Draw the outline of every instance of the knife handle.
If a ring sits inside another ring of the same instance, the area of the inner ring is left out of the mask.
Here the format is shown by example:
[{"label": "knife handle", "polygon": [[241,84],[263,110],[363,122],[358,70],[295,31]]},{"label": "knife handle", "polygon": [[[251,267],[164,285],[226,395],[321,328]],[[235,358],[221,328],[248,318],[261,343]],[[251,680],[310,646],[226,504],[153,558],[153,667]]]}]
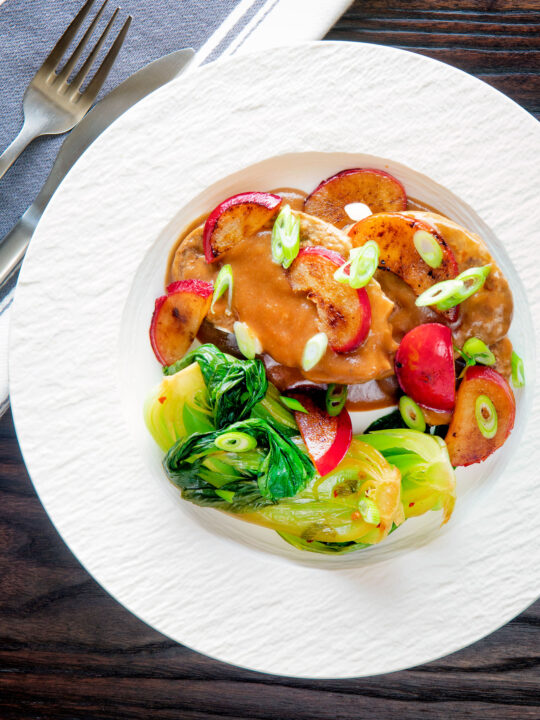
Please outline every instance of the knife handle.
[{"label": "knife handle", "polygon": [[27,248],[35,228],[35,223],[25,214],[8,234],[4,238],[0,246],[0,288],[3,287],[8,280],[18,269],[24,257]]}]

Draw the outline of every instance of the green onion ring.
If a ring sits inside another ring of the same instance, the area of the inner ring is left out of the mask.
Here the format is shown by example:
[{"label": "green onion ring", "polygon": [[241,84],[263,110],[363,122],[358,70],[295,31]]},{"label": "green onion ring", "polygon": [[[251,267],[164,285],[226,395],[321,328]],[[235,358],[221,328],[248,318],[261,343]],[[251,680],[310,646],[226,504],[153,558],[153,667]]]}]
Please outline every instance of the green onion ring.
[{"label": "green onion ring", "polygon": [[290,398],[286,396],[279,396],[280,402],[287,408],[293,411],[308,413],[308,411],[298,400],[294,398]]},{"label": "green onion ring", "polygon": [[524,363],[520,356],[512,350],[511,362],[512,372],[512,384],[517,388],[522,388],[525,384]]},{"label": "green onion ring", "polygon": [[496,410],[492,402],[488,396],[484,395],[480,395],[476,398],[475,407],[475,415],[479,430],[484,437],[491,440],[496,434],[498,426],[498,418]]},{"label": "green onion ring", "polygon": [[232,431],[224,433],[216,438],[214,442],[215,446],[222,451],[239,453],[253,450],[257,445],[256,439],[246,433],[240,432]]},{"label": "green onion ring", "polygon": [[457,278],[436,283],[430,287],[419,296],[416,299],[415,304],[420,307],[437,304],[444,300],[454,297],[463,287],[462,283]]},{"label": "green onion ring", "polygon": [[486,266],[470,268],[459,274],[456,278],[434,284],[420,295],[416,300],[416,306],[423,307],[429,305],[436,305],[437,310],[442,312],[458,305],[479,290],[483,286],[488,275],[492,267],[486,264]]},{"label": "green onion ring", "polygon": [[443,258],[442,248],[434,235],[426,230],[420,229],[415,232],[413,236],[413,242],[417,251],[427,265],[428,264],[431,268],[437,268],[441,265]]},{"label": "green onion ring", "polygon": [[399,401],[399,410],[402,418],[408,428],[421,432],[425,432],[426,428],[425,418],[421,409],[409,396],[403,395]]},{"label": "green onion ring", "polygon": [[232,268],[230,264],[225,264],[220,270],[215,282],[212,300],[210,308],[212,312],[214,305],[225,292],[228,288],[228,308],[231,309],[232,300],[233,282]]},{"label": "green onion ring", "polygon": [[348,261],[338,268],[334,274],[334,279],[343,284],[349,284],[352,288],[357,289],[364,287],[369,283],[378,267],[379,259],[379,247],[376,241],[368,241],[363,246],[354,248],[350,251]]},{"label": "green onion ring", "polygon": [[328,339],[325,333],[320,332],[310,338],[306,343],[303,351],[302,360],[302,367],[304,371],[308,371],[315,367],[325,354],[328,344]]},{"label": "green onion ring", "polygon": [[468,358],[467,363],[470,365],[478,363],[488,366],[494,365],[496,361],[496,357],[486,344],[483,341],[476,337],[471,337],[463,344],[463,352]]},{"label": "green onion ring", "polygon": [[378,525],[380,522],[380,513],[377,504],[371,499],[366,497],[362,497],[358,503],[358,508],[365,522],[369,524]]},{"label": "green onion ring", "polygon": [[298,254],[300,246],[300,223],[299,219],[293,215],[290,206],[285,204],[279,213],[273,225],[271,243],[272,258],[275,263],[280,264],[286,269],[290,266]]},{"label": "green onion ring", "polygon": [[233,328],[237,344],[240,351],[247,359],[253,359],[256,354],[260,354],[263,349],[259,340],[257,337],[245,322],[236,321],[233,326]]},{"label": "green onion ring", "polygon": [[347,399],[348,389],[347,385],[333,384],[334,383],[328,385],[325,402],[326,402],[326,409],[328,414],[333,417],[339,415],[344,406]]}]

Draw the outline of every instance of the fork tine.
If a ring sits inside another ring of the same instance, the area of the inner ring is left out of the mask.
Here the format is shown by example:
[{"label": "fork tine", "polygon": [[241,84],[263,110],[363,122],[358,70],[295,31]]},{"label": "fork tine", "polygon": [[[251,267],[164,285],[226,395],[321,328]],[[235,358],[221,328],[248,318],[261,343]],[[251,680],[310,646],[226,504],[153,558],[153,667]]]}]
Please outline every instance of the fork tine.
[{"label": "fork tine", "polygon": [[86,89],[83,94],[87,99],[88,102],[92,102],[99,92],[111,69],[122,46],[132,21],[132,16],[128,16],[121,29],[102,62],[98,70]]},{"label": "fork tine", "polygon": [[114,12],[93,49],[88,56],[70,85],[73,89],[71,95],[74,97],[90,71],[101,48],[106,39],[119,12],[119,8],[116,8]]},{"label": "fork tine", "polygon": [[88,14],[95,0],[87,0],[55,45],[53,49],[44,62],[38,73],[43,70],[50,71],[55,71],[65,51],[75,36],[79,28]]},{"label": "fork tine", "polygon": [[72,54],[57,77],[55,82],[61,83],[68,80],[69,77],[88,41],[93,33],[95,28],[102,16],[108,1],[109,0],[104,0],[104,1],[85,33]]}]

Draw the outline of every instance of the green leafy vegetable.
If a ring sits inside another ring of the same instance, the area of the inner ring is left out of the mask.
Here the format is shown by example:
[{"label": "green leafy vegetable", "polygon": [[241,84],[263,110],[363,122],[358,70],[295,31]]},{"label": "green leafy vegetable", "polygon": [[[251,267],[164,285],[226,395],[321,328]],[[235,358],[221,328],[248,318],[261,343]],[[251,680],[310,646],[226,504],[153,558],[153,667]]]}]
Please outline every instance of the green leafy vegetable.
[{"label": "green leafy vegetable", "polygon": [[255,405],[252,410],[251,416],[267,421],[272,427],[282,434],[289,437],[299,435],[299,431],[293,415],[289,410],[285,408],[281,401],[281,397],[279,392],[273,384],[269,382],[266,393],[264,398]]},{"label": "green leafy vegetable", "polygon": [[402,476],[401,489],[401,496],[405,517],[417,516],[431,510],[443,509],[443,522],[447,522],[451,515],[454,507],[456,496],[454,471],[450,462],[445,442],[437,436],[408,429],[391,429],[371,432],[357,438],[380,451],[387,461],[398,468]]},{"label": "green leafy vegetable", "polygon": [[213,417],[209,402],[208,392],[199,366],[195,363],[172,376],[163,378],[162,382],[156,386],[146,400],[143,411],[145,422],[154,439],[161,449],[166,451],[179,439],[195,433],[206,432],[214,429]]},{"label": "green leafy vegetable", "polygon": [[[201,505],[209,505],[234,512],[242,512],[297,494],[315,474],[315,469],[310,459],[289,440],[283,437],[263,420],[252,418],[234,424],[222,430],[196,434],[186,439],[179,439],[164,458],[164,466],[170,480],[180,488],[184,498]],[[220,436],[241,433],[254,439],[257,445],[256,449],[241,453],[237,453],[220,450],[216,445]],[[216,494],[216,488],[234,493],[229,501]]]},{"label": "green leafy vegetable", "polygon": [[[248,521],[265,526],[309,544],[309,549],[316,550],[314,542],[333,543],[357,543],[374,544],[383,539],[395,524],[399,525],[404,518],[400,500],[400,475],[396,468],[390,466],[380,453],[365,443],[354,439],[346,456],[333,472],[323,477],[317,476],[301,491],[293,497],[283,498],[276,504],[266,506],[244,516]],[[363,515],[360,508],[367,506],[373,511],[366,519]],[[378,518],[375,513],[375,507],[378,512]],[[370,501],[363,505],[364,500]]]},{"label": "green leafy vegetable", "polygon": [[248,417],[252,409],[265,395],[268,383],[263,363],[258,360],[240,360],[222,352],[212,344],[205,344],[191,351],[173,365],[164,368],[165,375],[171,375],[196,362],[200,367],[207,389],[215,427],[224,428],[232,423]]},{"label": "green leafy vegetable", "polygon": [[277,532],[286,542],[299,549],[322,554],[332,555],[349,553],[359,549],[369,547],[369,545],[362,543],[358,543],[354,541],[344,542],[333,542],[309,541],[284,532]]},{"label": "green leafy vegetable", "polygon": [[407,427],[402,417],[400,410],[397,409],[375,420],[366,428],[365,432],[369,433],[373,431],[385,429],[398,429]]}]

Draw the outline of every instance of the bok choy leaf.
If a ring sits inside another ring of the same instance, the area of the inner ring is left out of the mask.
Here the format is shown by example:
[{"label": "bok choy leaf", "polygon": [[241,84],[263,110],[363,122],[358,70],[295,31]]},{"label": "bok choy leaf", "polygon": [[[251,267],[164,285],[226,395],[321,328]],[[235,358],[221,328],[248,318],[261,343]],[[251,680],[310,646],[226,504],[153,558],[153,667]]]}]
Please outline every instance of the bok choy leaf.
[{"label": "bok choy leaf", "polygon": [[172,365],[164,368],[164,375],[173,375],[195,362],[198,363],[207,388],[215,427],[220,429],[248,417],[253,407],[264,398],[268,384],[263,363],[259,360],[241,360],[222,352],[212,344],[204,344],[187,353],[183,358]]},{"label": "bok choy leaf", "polygon": [[[188,438],[178,440],[169,451],[164,460],[165,470],[170,480],[181,489],[183,498],[200,505],[210,506],[231,512],[245,512],[296,494],[315,476],[315,469],[310,459],[289,440],[278,433],[265,421],[253,417],[216,431],[195,434]],[[257,447],[246,452],[236,453],[220,450],[216,445],[216,439],[223,435],[238,432],[254,438]],[[233,494],[223,495],[223,491]]]}]

